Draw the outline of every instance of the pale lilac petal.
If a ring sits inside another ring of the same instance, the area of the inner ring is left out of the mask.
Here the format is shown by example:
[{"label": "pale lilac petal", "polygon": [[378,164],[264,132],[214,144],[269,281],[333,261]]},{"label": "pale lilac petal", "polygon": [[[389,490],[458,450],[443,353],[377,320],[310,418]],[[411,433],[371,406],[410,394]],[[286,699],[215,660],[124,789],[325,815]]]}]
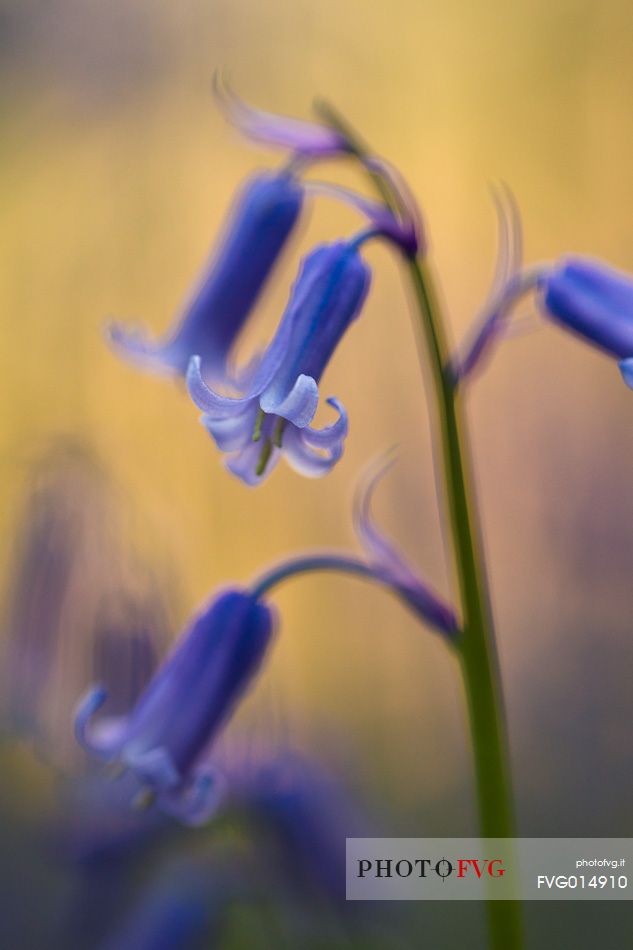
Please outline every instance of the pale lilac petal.
[{"label": "pale lilac petal", "polygon": [[301,373],[297,379],[291,391],[281,399],[278,395],[277,388],[274,383],[269,389],[263,392],[260,398],[260,406],[267,413],[278,415],[291,422],[300,428],[307,426],[313,418],[318,407],[319,395],[317,382],[311,377]]},{"label": "pale lilac petal", "polygon": [[484,359],[492,349],[495,342],[503,335],[507,333],[508,325],[513,308],[521,298],[532,291],[541,289],[548,279],[548,268],[542,265],[537,265],[513,275],[495,300],[491,301],[490,308],[481,315],[475,329],[466,345],[462,347],[463,355],[457,355],[453,361],[453,370],[457,379],[463,381],[483,365]]},{"label": "pale lilac petal", "polygon": [[103,705],[107,698],[107,691],[100,686],[96,686],[87,693],[78,704],[74,718],[74,728],[76,739],[85,750],[106,759],[114,758],[120,750],[125,734],[126,717],[114,717],[106,718],[96,723],[92,722],[94,715]]},{"label": "pale lilac petal", "polygon": [[156,747],[142,752],[136,752],[132,750],[124,750],[122,759],[125,764],[134,771],[141,781],[159,789],[169,789],[178,785],[181,781],[181,777],[168,751],[162,747]]},{"label": "pale lilac petal", "polygon": [[413,252],[420,250],[424,251],[423,237],[424,233],[422,217],[418,203],[403,175],[389,162],[376,156],[371,156],[364,161],[367,167],[378,174],[386,181],[399,208],[402,220],[402,225],[409,237]]},{"label": "pale lilac petal", "polygon": [[198,769],[194,774],[191,781],[186,787],[167,792],[161,795],[160,802],[161,809],[184,823],[195,827],[204,824],[216,813],[226,794],[226,785],[217,771],[209,766],[205,766]]},{"label": "pale lilac petal", "polygon": [[217,100],[228,120],[250,139],[266,145],[284,148],[303,155],[315,157],[333,156],[349,150],[345,139],[341,134],[326,126],[270,113],[253,108],[241,100],[216,73],[214,87]]},{"label": "pale lilac petal", "polygon": [[346,438],[348,431],[348,418],[346,410],[340,401],[332,396],[325,401],[337,411],[339,416],[335,423],[320,429],[316,429],[311,426],[306,426],[302,431],[303,442],[310,447],[317,449],[331,450],[335,445],[339,444]]},{"label": "pale lilac petal", "polygon": [[355,499],[354,520],[357,533],[377,577],[389,584],[402,596],[412,609],[428,622],[445,633],[454,636],[458,630],[458,624],[454,613],[428,585],[413,571],[395,548],[376,528],[371,515],[371,502],[375,488],[395,460],[389,459],[371,473],[365,484],[360,486]]},{"label": "pale lilac petal", "polygon": [[391,238],[410,252],[414,252],[417,248],[417,238],[411,222],[402,220],[395,216],[385,204],[378,202],[344,186],[326,182],[312,181],[306,183],[306,191],[328,196],[351,205],[368,219],[376,230]]},{"label": "pale lilac petal", "polygon": [[391,220],[393,216],[382,202],[377,201],[345,186],[329,182],[317,181],[307,181],[306,190],[315,194],[330,197],[345,202],[360,212],[372,222],[376,223]]},{"label": "pale lilac petal", "polygon": [[371,513],[371,504],[376,486],[395,462],[395,458],[388,458],[370,474],[365,482],[360,484],[355,497],[354,514],[354,521],[357,534],[369,559],[383,568],[388,568],[393,579],[399,582],[415,582],[415,574],[405,565],[395,549],[378,530],[374,523]]},{"label": "pale lilac petal", "polygon": [[521,268],[523,256],[522,247],[523,243],[521,217],[516,200],[511,190],[505,185],[492,188],[492,196],[497,217],[497,240],[498,246],[497,257],[493,279],[487,303],[483,310],[488,310],[509,281]]},{"label": "pale lilac petal", "polygon": [[283,435],[283,453],[289,465],[297,472],[307,477],[316,478],[321,477],[329,472],[342,456],[343,448],[340,441],[329,449],[326,453],[316,451],[307,444],[303,437],[303,430],[288,425]]},{"label": "pale lilac petal", "polygon": [[242,396],[234,397],[224,396],[214,392],[205,382],[202,376],[200,357],[196,355],[191,358],[188,366],[186,378],[188,390],[193,401],[203,411],[217,416],[230,415],[244,408],[249,401],[262,393],[271,382],[273,378],[283,364],[291,340],[292,326],[291,321],[282,321],[277,334],[254,369],[248,392]]},{"label": "pale lilac petal", "polygon": [[244,483],[250,487],[256,486],[266,479],[276,466],[281,454],[280,449],[274,446],[264,472],[260,475],[255,474],[261,456],[262,448],[262,441],[252,442],[243,450],[229,458],[226,463],[226,468]]},{"label": "pale lilac petal", "polygon": [[127,327],[115,322],[107,324],[105,330],[106,338],[116,352],[130,363],[155,372],[167,375],[173,375],[179,372],[178,360],[172,357],[169,344],[163,344],[152,341],[142,326],[131,326]]},{"label": "pale lilac petal", "polygon": [[480,363],[506,328],[512,289],[522,261],[522,237],[520,215],[514,197],[508,188],[493,189],[492,194],[497,218],[498,248],[493,278],[487,299],[462,350],[464,354],[456,359],[456,369],[460,379],[469,375]]},{"label": "pale lilac petal", "polygon": [[252,401],[243,412],[229,417],[219,418],[206,414],[201,417],[201,422],[212,437],[220,451],[227,452],[233,452],[244,448],[252,439],[258,412],[257,402]]},{"label": "pale lilac petal", "polygon": [[227,418],[237,414],[242,414],[247,407],[251,404],[254,398],[253,392],[241,397],[224,396],[216,393],[206,384],[201,373],[201,361],[199,356],[195,356],[190,359],[186,377],[187,387],[190,395],[196,406],[205,412],[218,418]]}]

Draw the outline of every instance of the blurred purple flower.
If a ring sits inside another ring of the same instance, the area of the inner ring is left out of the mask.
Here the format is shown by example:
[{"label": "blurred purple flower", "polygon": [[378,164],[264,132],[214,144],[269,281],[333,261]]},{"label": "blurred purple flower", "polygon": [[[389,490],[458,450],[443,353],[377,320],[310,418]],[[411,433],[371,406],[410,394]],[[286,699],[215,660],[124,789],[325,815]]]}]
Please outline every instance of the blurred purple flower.
[{"label": "blurred purple flower", "polygon": [[116,350],[127,359],[148,369],[160,372],[185,375],[191,356],[200,356],[203,378],[213,381],[224,380],[228,373],[227,363],[233,347],[298,219],[303,201],[303,188],[288,171],[275,174],[260,174],[250,179],[239,196],[219,244],[181,317],[162,342],[149,341],[142,329],[126,329],[117,324],[110,325],[109,337]]},{"label": "blurred purple flower", "polygon": [[250,486],[258,484],[272,469],[282,453],[295,470],[310,477],[318,477],[329,471],[341,456],[347,431],[347,415],[342,405],[335,399],[326,400],[339,412],[338,421],[322,430],[310,427],[319,402],[318,382],[342,336],[360,311],[369,287],[370,271],[358,253],[358,241],[341,241],[315,249],[304,261],[276,335],[254,371],[247,392],[239,397],[221,396],[204,383],[199,359],[192,359],[187,377],[191,398],[203,412],[202,421],[221,451],[229,453],[227,468]]},{"label": "blurred purple flower", "polygon": [[[295,887],[314,889],[341,906],[345,906],[345,859],[346,837],[368,835],[365,819],[340,784],[321,768],[295,755],[287,754],[265,765],[233,775],[232,801],[246,812],[264,834],[264,842],[271,844],[283,877]],[[268,858],[265,865],[271,866]]]},{"label": "blurred purple flower", "polygon": [[62,464],[57,470],[57,460],[48,458],[35,474],[36,484],[30,495],[27,508],[16,539],[7,624],[9,634],[8,649],[4,679],[9,721],[12,728],[34,734],[39,731],[42,695],[56,663],[62,632],[62,618],[73,572],[76,568],[80,529],[80,514],[71,503],[70,492],[72,481]]},{"label": "blurred purple flower", "polygon": [[393,462],[389,460],[372,469],[357,490],[354,508],[354,518],[357,534],[365,550],[367,559],[375,577],[392,588],[413,611],[434,628],[452,639],[459,634],[459,626],[455,613],[432,588],[414,571],[391,543],[379,532],[371,517],[371,504],[375,488]]},{"label": "blurred purple flower", "polygon": [[47,858],[53,858],[72,884],[60,923],[66,947],[95,947],[129,902],[130,895],[142,867],[154,857],[157,850],[167,844],[178,826],[159,810],[131,809],[130,802],[139,789],[138,780],[130,771],[113,781],[102,775],[79,779],[75,775],[65,788],[60,809],[47,832],[49,842]]},{"label": "blurred purple flower", "polygon": [[219,595],[195,618],[142,694],[139,700],[127,717],[106,717],[91,724],[91,719],[107,698],[106,690],[99,686],[90,690],[78,707],[75,724],[78,741],[90,752],[110,762],[117,762],[134,772],[145,787],[151,800],[155,796],[161,808],[188,823],[199,824],[206,820],[215,808],[220,794],[215,773],[202,759],[217,733],[256,674],[271,639],[274,622],[270,609],[248,594],[233,589]]},{"label": "blurred purple flower", "polygon": [[99,943],[100,950],[184,950],[203,947],[210,949],[219,945],[216,941],[217,918],[231,892],[230,883],[210,861],[180,860],[171,862],[156,876],[129,915],[106,940]]},{"label": "blurred purple flower", "polygon": [[140,780],[130,771],[113,778],[93,774],[80,780],[74,780],[64,791],[60,820],[56,821],[51,838],[55,853],[65,861],[81,868],[85,874],[88,868],[101,869],[109,866],[121,871],[123,866],[133,862],[136,856],[143,853],[158,834],[174,826],[164,814],[155,810],[130,809],[130,802],[141,789]]},{"label": "blurred purple flower", "polygon": [[633,276],[617,271],[596,260],[577,258],[570,258],[563,261],[544,275],[541,283],[544,307],[551,317],[565,327],[620,361],[619,365],[625,382],[633,389]]},{"label": "blurred purple flower", "polygon": [[165,583],[159,586],[155,574],[119,544],[116,532],[117,513],[109,477],[99,462],[81,443],[57,437],[36,462],[28,475],[32,481],[15,534],[3,625],[7,632],[7,648],[3,675],[3,712],[9,729],[36,743],[37,754],[58,765],[74,764],[77,748],[69,739],[70,697],[76,694],[77,684],[85,682],[87,668],[93,671],[96,679],[111,688],[116,712],[134,703],[155,667],[156,654],[166,639]]}]

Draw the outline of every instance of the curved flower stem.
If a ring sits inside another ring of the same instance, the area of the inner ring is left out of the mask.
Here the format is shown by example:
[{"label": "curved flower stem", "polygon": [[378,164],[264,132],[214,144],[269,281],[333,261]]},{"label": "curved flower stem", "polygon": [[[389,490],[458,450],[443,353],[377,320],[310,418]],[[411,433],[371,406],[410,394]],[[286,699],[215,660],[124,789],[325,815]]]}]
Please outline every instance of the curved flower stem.
[{"label": "curved flower stem", "polygon": [[[451,361],[443,321],[427,263],[422,257],[409,257],[407,267],[417,309],[416,335],[424,344],[421,360],[430,369],[439,431],[439,446],[446,504],[448,511],[454,558],[463,614],[463,634],[459,639],[457,648],[465,690],[473,749],[481,837],[511,837],[515,835],[503,702],[489,602],[480,531],[471,485],[470,462],[461,399]],[[491,950],[520,950],[523,946],[521,908],[519,901],[487,901]],[[346,121],[330,107],[319,104],[320,114],[346,135],[352,149],[361,161],[368,159],[369,152]],[[376,191],[393,208],[388,189],[376,173],[368,170]]]},{"label": "curved flower stem", "polygon": [[346,573],[367,578],[371,580],[376,580],[374,573],[370,567],[359,559],[349,556],[325,553],[301,556],[286,560],[259,577],[251,586],[251,592],[254,597],[259,598],[286,579],[298,575],[318,571],[332,571]]},{"label": "curved flower stem", "polygon": [[445,637],[447,643],[453,648],[457,639],[457,630],[448,631],[437,618],[420,606],[418,593],[410,596],[404,588],[400,589],[388,576],[383,576],[379,570],[360,559],[349,555],[331,552],[297,556],[286,560],[275,566],[255,580],[251,586],[251,593],[256,598],[261,598],[288,578],[318,571],[330,571],[354,575],[374,582],[394,595],[404,605],[431,627]]}]

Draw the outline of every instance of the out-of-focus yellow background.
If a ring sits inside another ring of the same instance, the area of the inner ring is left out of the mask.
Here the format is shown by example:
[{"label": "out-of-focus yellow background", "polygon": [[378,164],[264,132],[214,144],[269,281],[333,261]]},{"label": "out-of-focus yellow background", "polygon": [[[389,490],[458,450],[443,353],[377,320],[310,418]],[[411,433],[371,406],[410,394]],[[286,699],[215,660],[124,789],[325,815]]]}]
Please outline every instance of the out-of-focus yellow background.
[{"label": "out-of-focus yellow background", "polygon": [[[269,110],[306,117],[316,96],[336,103],[376,148],[400,168],[420,200],[454,339],[463,336],[486,294],[497,247],[489,183],[508,182],[522,210],[527,261],[552,260],[570,251],[593,255],[633,272],[633,12],[625,1],[418,2],[191,0],[181,3],[3,0],[0,4],[0,201],[2,206],[0,496],[2,564],[12,561],[29,463],[59,434],[88,445],[106,474],[116,501],[120,551],[133,551],[172,588],[169,624],[174,633],[211,590],[230,581],[244,582],[289,552],[318,547],[354,547],[350,501],[362,466],[396,442],[399,462],[378,491],[376,510],[380,522],[438,586],[449,593],[433,484],[429,429],[400,267],[385,247],[366,250],[375,274],[367,307],[337,353],[322,385],[348,407],[352,425],[344,457],[330,478],[303,480],[283,465],[256,491],[229,478],[183,389],[120,363],[102,340],[105,317],[144,321],[158,334],[169,326],[205,259],[235,190],[248,172],[283,158],[242,141],[219,114],[211,95],[212,71],[221,66],[244,99]],[[533,331],[505,342],[467,399],[508,711],[521,831],[525,834],[631,834],[631,674],[633,607],[633,395],[622,383],[614,363],[536,317]],[[403,834],[460,834],[474,831],[470,763],[457,670],[444,646],[383,592],[351,579],[319,577],[294,581],[275,596],[282,620],[273,656],[239,716],[255,730],[288,735],[298,746],[329,745],[334,757],[353,758],[373,798],[399,815]],[[351,233],[359,224],[356,214],[325,199],[317,204],[257,310],[243,355],[271,336],[302,254],[316,242]],[[80,632],[75,632],[68,668],[82,669]],[[354,183],[349,169],[329,164],[318,173]]]}]

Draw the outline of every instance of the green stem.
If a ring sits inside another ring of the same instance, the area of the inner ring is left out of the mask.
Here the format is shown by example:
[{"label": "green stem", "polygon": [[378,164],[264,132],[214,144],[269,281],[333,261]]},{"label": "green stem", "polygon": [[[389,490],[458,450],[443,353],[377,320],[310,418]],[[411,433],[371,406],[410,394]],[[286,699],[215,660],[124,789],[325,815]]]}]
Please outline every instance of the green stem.
[{"label": "green stem", "polygon": [[[514,837],[514,825],[504,717],[499,673],[489,606],[480,534],[471,488],[471,480],[461,402],[453,374],[449,367],[449,353],[430,276],[424,261],[410,260],[409,269],[432,374],[439,425],[445,490],[463,613],[463,634],[457,646],[467,701],[473,750],[481,837]],[[491,945],[494,950],[518,950],[523,944],[519,902],[493,901],[487,903]]]},{"label": "green stem", "polygon": [[448,366],[448,352],[429,275],[423,262],[411,261],[409,268],[431,364],[440,426],[442,459],[446,493],[464,621],[459,650],[470,715],[475,757],[481,832],[486,837],[511,837],[514,833],[499,675],[484,572],[479,528],[472,499],[460,398]]},{"label": "green stem", "polygon": [[[457,645],[466,697],[473,751],[481,837],[514,837],[514,825],[505,724],[499,672],[489,602],[480,531],[473,496],[467,440],[457,382],[450,365],[450,353],[431,274],[424,258],[409,258],[407,264],[419,318],[416,335],[424,343],[422,359],[431,372],[439,429],[443,479],[463,616],[463,633]],[[519,901],[487,901],[491,950],[520,950],[523,946],[521,908]],[[330,105],[319,103],[318,110],[322,117],[346,136],[351,150],[361,161],[369,156],[370,152],[346,121]],[[380,196],[393,208],[393,201],[383,181],[370,170],[370,177]]]}]

